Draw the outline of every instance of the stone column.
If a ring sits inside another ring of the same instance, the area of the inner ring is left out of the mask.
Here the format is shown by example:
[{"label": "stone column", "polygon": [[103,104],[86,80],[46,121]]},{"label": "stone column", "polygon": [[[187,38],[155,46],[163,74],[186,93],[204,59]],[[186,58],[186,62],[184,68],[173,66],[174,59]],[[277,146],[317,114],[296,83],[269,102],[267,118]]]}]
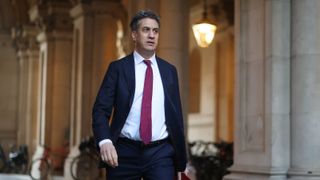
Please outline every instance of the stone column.
[{"label": "stone column", "polygon": [[320,142],[319,135],[320,122],[319,120],[320,114],[319,110],[320,104],[320,78],[319,74],[320,70],[320,39],[316,37],[320,34],[320,24],[319,20],[320,14],[319,9],[320,5],[320,1],[316,0],[301,1],[297,0],[292,0],[292,33],[291,40],[292,38],[291,54],[292,60],[291,71],[292,75],[291,86],[292,91],[291,98],[291,110],[292,114],[291,127],[291,139],[291,165],[289,173],[289,180],[299,180],[320,179],[320,150]]},{"label": "stone column", "polygon": [[223,178],[227,180],[283,180],[287,179],[287,171],[289,167],[290,159],[290,61],[290,0],[285,0],[281,1],[275,0],[241,0],[236,2],[236,24],[235,28],[236,40],[236,58],[235,101],[235,125],[234,164],[231,168],[231,174]]},{"label": "stone column", "polygon": [[[70,164],[73,158],[79,154],[78,146],[83,138],[90,136],[92,136],[92,120],[91,122],[92,109],[97,93],[110,62],[119,58],[117,46],[117,35],[118,27],[117,23],[126,23],[126,14],[120,2],[97,1],[99,0],[88,3],[78,3],[70,12],[73,19],[74,27],[73,33],[74,39],[72,54],[72,75],[71,98],[71,117],[70,121],[71,127],[70,142],[71,150],[65,163],[65,178],[71,178],[70,173]],[[123,24],[123,26],[127,26],[127,24]]]},{"label": "stone column", "polygon": [[30,11],[30,17],[31,21],[37,23],[41,29],[40,33],[38,34],[37,39],[40,44],[40,60],[39,64],[40,68],[39,84],[40,82],[39,101],[39,118],[37,134],[38,132],[38,146],[33,158],[36,158],[42,155],[43,149],[43,145],[50,147],[52,151],[59,155],[54,160],[53,164],[54,168],[63,166],[63,156],[67,155],[65,151],[69,150],[67,144],[69,140],[68,136],[70,115],[70,108],[71,70],[72,72],[71,64],[72,60],[71,56],[72,48],[72,23],[69,14],[70,5],[68,1],[62,2],[47,1],[35,6]]},{"label": "stone column", "polygon": [[5,152],[8,152],[10,145],[17,143],[17,128],[18,124],[17,117],[19,109],[18,103],[19,83],[19,66],[15,49],[12,46],[12,40],[11,36],[9,32],[0,30],[0,76],[0,111],[1,115],[0,122],[0,142],[3,147]]},{"label": "stone column", "polygon": [[188,50],[189,25],[189,1],[181,0],[161,0],[160,3],[159,14],[161,17],[161,22],[159,42],[158,50],[157,55],[167,60],[171,63],[175,65],[177,69],[179,77],[180,91],[185,122],[186,125],[188,109],[187,101],[188,97],[188,69],[189,59],[188,54],[189,54]]},{"label": "stone column", "polygon": [[18,145],[24,144],[28,146],[29,152],[33,152],[35,144],[34,140],[36,139],[36,131],[37,109],[38,101],[37,103],[38,82],[37,78],[39,77],[38,72],[38,56],[39,52],[38,47],[36,41],[36,29],[29,26],[25,26],[20,28],[16,28],[13,34],[13,41],[15,46],[17,50],[17,55],[19,63],[19,97],[18,101],[19,107],[18,115],[17,144]]},{"label": "stone column", "polygon": [[[233,130],[234,106],[233,102],[234,98],[234,43],[234,37],[230,29],[234,29],[230,27],[224,31],[222,31],[216,35],[216,39],[217,55],[216,67],[214,71],[216,72],[215,83],[216,83],[215,87],[217,88],[216,97],[216,127],[215,125],[216,136],[215,140],[218,141],[220,140],[229,142],[233,142]],[[212,71],[211,67],[207,68]],[[220,27],[221,29],[224,27]]]},{"label": "stone column", "polygon": [[28,49],[27,52],[29,58],[30,64],[30,74],[31,72],[30,81],[30,86],[29,99],[30,105],[29,109],[30,113],[30,118],[28,122],[26,123],[30,123],[26,126],[28,126],[29,131],[27,134],[27,141],[29,153],[34,152],[36,148],[37,144],[37,131],[37,127],[39,120],[38,112],[39,106],[39,91],[40,93],[39,86],[39,80],[40,76],[39,71],[39,50],[38,46],[33,46]]},{"label": "stone column", "polygon": [[27,132],[26,123],[27,119],[29,119],[29,115],[27,111],[29,103],[27,102],[28,100],[28,81],[30,78],[29,69],[29,65],[30,63],[28,59],[28,56],[24,47],[19,50],[18,50],[17,54],[19,65],[19,83],[18,87],[19,91],[18,96],[18,106],[17,135],[17,144],[25,144],[26,142],[26,130]]},{"label": "stone column", "polygon": [[14,46],[16,50],[16,54],[19,66],[18,65],[19,70],[18,85],[18,100],[17,123],[17,131],[16,129],[17,137],[16,144],[18,145],[23,144],[27,144],[27,140],[26,135],[28,131],[27,125],[28,120],[30,120],[30,114],[28,110],[29,110],[30,105],[29,96],[30,88],[29,84],[30,78],[30,68],[31,62],[29,61],[29,57],[27,52],[28,46],[28,40],[27,38],[23,36],[23,28],[18,27],[13,29],[12,37]]}]

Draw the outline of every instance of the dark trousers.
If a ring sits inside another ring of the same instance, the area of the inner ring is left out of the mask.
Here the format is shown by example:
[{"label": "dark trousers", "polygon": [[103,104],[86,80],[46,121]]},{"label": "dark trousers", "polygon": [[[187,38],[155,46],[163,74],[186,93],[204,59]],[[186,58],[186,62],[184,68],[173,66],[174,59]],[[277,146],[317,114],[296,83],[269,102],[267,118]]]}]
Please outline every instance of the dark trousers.
[{"label": "dark trousers", "polygon": [[167,141],[162,141],[159,143],[153,144],[149,146],[144,146],[141,142],[133,141],[128,139],[120,138],[115,145],[118,155],[118,164],[119,164],[116,168],[108,167],[107,170],[107,180],[141,180],[142,177],[145,180],[173,180],[175,176],[174,164],[173,162],[174,150],[172,145]]}]

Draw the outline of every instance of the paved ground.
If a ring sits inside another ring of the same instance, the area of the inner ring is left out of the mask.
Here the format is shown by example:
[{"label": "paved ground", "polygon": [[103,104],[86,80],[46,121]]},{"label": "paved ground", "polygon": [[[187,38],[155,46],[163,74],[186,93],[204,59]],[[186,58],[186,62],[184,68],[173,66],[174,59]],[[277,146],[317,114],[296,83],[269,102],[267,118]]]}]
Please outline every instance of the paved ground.
[{"label": "paved ground", "polygon": [[31,178],[29,176],[25,175],[8,174],[7,174],[0,174],[0,180],[31,180]]},{"label": "paved ground", "polygon": [[[31,180],[31,178],[27,175],[10,174],[0,174],[0,180]],[[56,177],[56,176],[51,179],[53,180],[63,180],[63,177]]]}]

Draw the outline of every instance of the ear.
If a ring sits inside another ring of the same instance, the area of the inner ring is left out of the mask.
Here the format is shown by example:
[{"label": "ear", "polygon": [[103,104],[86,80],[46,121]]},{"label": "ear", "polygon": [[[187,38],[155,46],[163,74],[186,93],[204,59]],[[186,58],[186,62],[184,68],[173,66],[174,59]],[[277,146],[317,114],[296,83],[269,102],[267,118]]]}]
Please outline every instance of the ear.
[{"label": "ear", "polygon": [[137,36],[136,38],[137,34],[136,31],[132,31],[131,34],[131,38],[132,36],[133,41],[136,41]]}]

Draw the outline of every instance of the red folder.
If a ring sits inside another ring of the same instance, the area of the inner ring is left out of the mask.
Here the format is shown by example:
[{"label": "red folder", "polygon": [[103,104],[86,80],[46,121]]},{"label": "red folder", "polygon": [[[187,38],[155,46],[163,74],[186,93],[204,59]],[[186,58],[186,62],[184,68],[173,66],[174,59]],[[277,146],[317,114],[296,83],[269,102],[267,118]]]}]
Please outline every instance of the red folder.
[{"label": "red folder", "polygon": [[192,180],[186,176],[185,173],[181,173],[181,180]]}]

